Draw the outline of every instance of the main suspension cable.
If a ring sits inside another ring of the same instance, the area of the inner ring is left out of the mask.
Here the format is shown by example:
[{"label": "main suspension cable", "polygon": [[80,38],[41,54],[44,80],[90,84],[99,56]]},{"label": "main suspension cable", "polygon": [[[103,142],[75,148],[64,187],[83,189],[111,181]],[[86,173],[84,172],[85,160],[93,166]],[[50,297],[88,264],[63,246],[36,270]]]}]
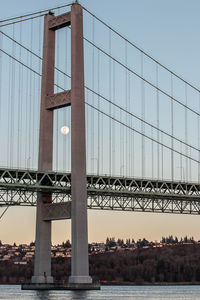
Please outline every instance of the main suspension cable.
[{"label": "main suspension cable", "polygon": [[[191,108],[174,97],[173,97],[168,93],[160,88],[156,85],[151,82],[143,77],[144,76],[140,75],[115,58],[111,56],[111,55],[101,48],[93,43],[91,41],[84,37],[84,41],[85,40],[94,47],[100,51],[105,55],[110,58],[117,63],[127,70],[131,73],[138,77],[140,79],[145,82],[151,86],[156,90],[160,92],[166,96],[170,99],[175,101],[176,102],[180,105],[194,113],[200,116],[200,113],[199,113]],[[200,90],[196,89],[199,93],[200,93]],[[173,75],[173,72],[170,73]],[[187,85],[187,82],[186,83]]]},{"label": "main suspension cable", "polygon": [[[190,145],[183,141],[178,138],[175,137],[159,128],[154,125],[153,125],[132,113],[128,111],[122,107],[108,99],[102,95],[96,92],[89,88],[90,87],[85,86],[86,89],[95,94],[99,97],[110,103],[122,111],[136,118],[140,121],[145,123],[147,125],[172,138],[172,137],[177,141],[199,152],[200,150],[197,148],[191,145]],[[1,49],[0,50],[2,52],[8,56],[12,59],[16,61],[23,66],[33,72],[37,75],[41,77],[42,75],[22,62],[14,57],[12,55]],[[64,75],[70,78],[71,78],[70,76],[61,70],[60,70],[57,68],[55,68],[56,70],[60,72]],[[60,86],[56,84],[54,85],[64,91],[65,89]]]},{"label": "main suspension cable", "polygon": [[196,87],[190,83],[174,72],[172,71],[157,60],[150,55],[135,44],[126,38],[121,34],[113,28],[107,24],[107,23],[103,21],[90,11],[86,8],[83,5],[82,7],[83,9],[93,17],[99,21],[101,23],[112,31],[117,35],[128,43],[136,49],[141,52],[147,57],[153,61],[161,67],[172,74],[174,76],[188,85],[192,88],[199,92],[200,92],[200,90]]},{"label": "main suspension cable", "polygon": [[68,4],[56,7],[43,10],[42,10],[35,12],[27,14],[26,14],[19,16],[6,19],[2,20],[0,20],[0,23],[2,23],[15,20],[17,19],[29,17],[31,16],[40,14],[51,11],[51,10],[55,10],[67,7],[72,5],[74,3],[69,3],[71,4]]},{"label": "main suspension cable", "polygon": [[0,28],[3,27],[7,26],[12,25],[26,21],[31,20],[38,18],[39,18],[46,15],[47,14],[42,14],[37,16],[36,16],[20,20],[16,21],[15,21],[1,25],[0,24]]},{"label": "main suspension cable", "polygon": [[[85,40],[101,52],[112,59],[117,63],[136,76],[157,90],[157,92],[160,92],[166,96],[170,99],[175,101],[176,102],[180,105],[189,110],[200,117],[200,113],[199,113],[180,101],[180,100],[177,99],[171,96],[171,95],[159,88],[157,84],[155,85],[147,80],[137,73],[126,66],[118,60],[114,58],[109,54],[99,47],[84,37],[84,41]],[[42,60],[42,57],[41,57],[17,41],[15,40],[5,33],[1,31],[0,32],[1,33],[8,38],[19,45],[20,46],[27,51],[28,51],[33,55],[38,58]],[[200,93],[200,90],[197,91]],[[56,70],[60,71],[59,69]],[[170,73],[173,74],[173,72]],[[64,72],[63,73],[64,75]]]},{"label": "main suspension cable", "polygon": [[116,119],[108,114],[104,112],[93,106],[85,101],[86,104],[92,108],[96,110],[115,121],[131,130],[145,137],[150,140],[156,142],[154,143],[158,143],[162,146],[170,150],[172,150],[178,154],[179,154],[197,163],[199,163],[199,161],[186,155],[182,153],[177,150],[173,149],[169,146],[168,146],[163,143],[159,142],[153,138],[148,136],[147,135],[142,133],[136,129],[133,128],[121,121]]}]

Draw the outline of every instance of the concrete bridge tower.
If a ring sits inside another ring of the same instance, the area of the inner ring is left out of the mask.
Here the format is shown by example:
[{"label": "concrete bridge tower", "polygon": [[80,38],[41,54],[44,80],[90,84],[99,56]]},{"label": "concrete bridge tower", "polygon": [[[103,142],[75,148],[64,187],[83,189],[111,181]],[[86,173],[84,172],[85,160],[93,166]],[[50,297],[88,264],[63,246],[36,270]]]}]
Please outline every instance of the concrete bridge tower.
[{"label": "concrete bridge tower", "polygon": [[[54,285],[51,273],[51,221],[56,219],[71,218],[72,222],[72,263],[71,274],[67,288],[79,288],[84,286],[89,289],[95,287],[92,283],[92,279],[89,275],[88,250],[87,208],[86,171],[86,153],[85,130],[85,112],[84,89],[84,64],[83,41],[83,17],[82,8],[78,3],[74,3],[71,7],[71,11],[67,13],[57,16],[51,14],[45,15],[44,28],[43,55],[42,76],[41,102],[40,119],[39,154],[39,160],[38,167],[39,171],[47,171],[52,170],[53,150],[53,110],[66,106],[71,105],[71,187],[72,205],[63,211],[62,205],[52,203],[52,195],[48,192],[38,192],[37,201],[36,236],[36,243],[34,267],[34,275],[32,278],[32,284],[28,287],[38,289],[45,285],[50,288]],[[54,89],[55,42],[55,36],[56,30],[71,25],[71,90],[55,94]],[[52,212],[50,217],[46,216],[47,206]]]}]

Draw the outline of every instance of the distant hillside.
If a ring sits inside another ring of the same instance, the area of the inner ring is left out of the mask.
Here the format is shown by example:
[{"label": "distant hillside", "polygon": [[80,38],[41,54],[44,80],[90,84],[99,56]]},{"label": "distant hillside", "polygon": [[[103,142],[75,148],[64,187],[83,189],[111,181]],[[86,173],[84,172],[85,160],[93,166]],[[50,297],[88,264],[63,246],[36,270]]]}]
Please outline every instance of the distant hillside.
[{"label": "distant hillside", "polygon": [[104,253],[100,255],[90,256],[90,274],[97,279],[110,281],[133,282],[140,284],[146,282],[150,283],[161,282],[172,282],[176,283],[181,282],[200,282],[200,245],[196,244],[186,245],[180,245],[166,246],[162,248],[137,249],[134,251],[127,251],[111,253]]},{"label": "distant hillside", "polygon": [[[140,284],[147,283],[160,283],[164,282],[169,283],[193,283],[200,282],[200,244],[183,245],[179,245],[167,246],[160,248],[153,248],[117,251],[115,252],[108,252],[90,255],[90,274],[95,279],[99,279],[103,281],[123,282]],[[30,262],[26,265],[15,265],[12,261],[0,263],[0,283],[19,283],[25,280],[30,280],[33,273],[33,262]],[[70,275],[70,258],[65,258],[60,257],[52,259],[52,274],[57,281],[64,280]]]}]

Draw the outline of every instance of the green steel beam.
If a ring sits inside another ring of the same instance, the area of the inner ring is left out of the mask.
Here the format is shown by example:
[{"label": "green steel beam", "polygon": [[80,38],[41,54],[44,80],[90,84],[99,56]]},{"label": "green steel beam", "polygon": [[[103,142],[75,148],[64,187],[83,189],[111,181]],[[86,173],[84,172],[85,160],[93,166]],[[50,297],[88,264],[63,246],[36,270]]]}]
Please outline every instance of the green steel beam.
[{"label": "green steel beam", "polygon": [[[139,211],[152,212],[194,214],[200,214],[200,185],[196,183],[166,181],[146,179],[117,177],[88,175],[87,180],[88,208],[94,209],[109,210]],[[12,205],[31,206],[36,206],[37,191],[52,192],[52,199],[53,203],[59,203],[71,200],[71,173],[47,172],[43,172],[26,170],[0,169],[0,206]]]}]

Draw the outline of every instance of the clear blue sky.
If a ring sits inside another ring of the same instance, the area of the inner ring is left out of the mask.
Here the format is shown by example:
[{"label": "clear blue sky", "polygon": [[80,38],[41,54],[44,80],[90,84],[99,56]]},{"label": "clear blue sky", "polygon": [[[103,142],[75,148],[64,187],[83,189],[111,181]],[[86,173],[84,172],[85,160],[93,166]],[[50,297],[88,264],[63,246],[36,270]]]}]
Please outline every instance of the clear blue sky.
[{"label": "clear blue sky", "polygon": [[[170,0],[166,1],[154,0],[126,0],[122,1],[118,0],[81,0],[80,3],[123,34],[129,39],[133,41],[142,48],[188,80],[199,86],[200,70],[200,45],[199,36],[200,20],[199,18],[200,4],[199,0]],[[53,1],[43,0],[41,1],[9,0],[4,2],[1,11],[1,19],[25,13],[71,3],[71,1]]]},{"label": "clear blue sky", "polygon": [[[154,0],[83,0],[79,2],[103,20],[158,60],[187,80],[199,87],[200,77],[200,20],[199,16],[200,8],[200,2],[197,0],[170,0],[166,1]],[[98,241],[105,240],[106,236],[112,236],[126,238],[140,238],[145,237],[153,240],[160,239],[162,235],[176,234],[179,236],[192,235],[199,239],[200,217],[157,214],[112,212],[99,212],[89,211],[89,241]],[[10,208],[1,221],[0,232],[0,238],[4,242],[29,242],[34,239],[35,221],[34,209],[16,208]],[[8,0],[3,3],[0,16],[2,20],[8,17],[18,16],[22,14],[71,3],[70,1],[38,0],[33,1],[17,0]],[[53,242],[61,242],[70,236],[70,225],[69,221],[65,222],[58,221],[54,227],[53,236]]]}]

